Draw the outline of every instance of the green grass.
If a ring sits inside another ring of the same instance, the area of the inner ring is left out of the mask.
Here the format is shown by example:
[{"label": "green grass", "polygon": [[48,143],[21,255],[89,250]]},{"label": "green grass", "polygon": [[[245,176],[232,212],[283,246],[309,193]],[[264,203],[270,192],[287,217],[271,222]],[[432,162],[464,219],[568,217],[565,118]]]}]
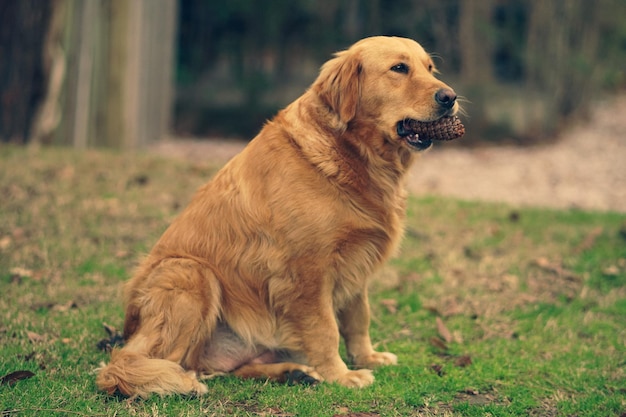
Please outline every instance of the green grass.
[{"label": "green grass", "polygon": [[[378,347],[398,354],[399,365],[375,370],[376,384],[357,391],[326,383],[312,387],[290,386],[227,377],[206,381],[210,393],[202,398],[157,397],[131,402],[96,391],[94,369],[109,356],[95,347],[104,336],[103,322],[121,328],[123,317],[119,286],[132,274],[132,268],[191,197],[193,191],[213,174],[217,167],[190,164],[141,155],[124,155],[101,151],[80,152],[64,149],[28,149],[0,146],[0,377],[21,369],[33,372],[33,377],[0,386],[0,415],[5,416],[197,416],[280,416],[622,416],[626,411],[626,214],[528,209],[434,197],[410,200],[407,235],[399,255],[371,282],[372,336]],[[439,317],[444,328],[436,326]]]}]

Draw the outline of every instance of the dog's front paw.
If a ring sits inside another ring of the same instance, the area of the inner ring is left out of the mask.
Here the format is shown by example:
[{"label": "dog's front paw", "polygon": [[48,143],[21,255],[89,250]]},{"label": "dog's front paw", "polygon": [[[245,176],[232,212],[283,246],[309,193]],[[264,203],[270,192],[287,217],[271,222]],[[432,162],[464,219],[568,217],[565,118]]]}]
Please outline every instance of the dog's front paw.
[{"label": "dog's front paw", "polygon": [[371,370],[367,369],[361,369],[359,370],[349,371],[339,377],[334,381],[341,385],[352,388],[361,388],[372,384],[374,380],[374,377]]},{"label": "dog's front paw", "polygon": [[373,368],[384,365],[393,365],[397,364],[397,357],[395,354],[388,352],[374,352],[369,355],[355,358],[355,365],[359,367],[369,368]]}]

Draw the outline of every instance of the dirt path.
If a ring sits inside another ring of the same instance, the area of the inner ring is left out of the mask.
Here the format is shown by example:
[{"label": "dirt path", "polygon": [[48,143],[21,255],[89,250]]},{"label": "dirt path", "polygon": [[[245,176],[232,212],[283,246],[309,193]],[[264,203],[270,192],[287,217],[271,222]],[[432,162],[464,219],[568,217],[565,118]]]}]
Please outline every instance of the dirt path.
[{"label": "dirt path", "polygon": [[[573,126],[554,144],[527,148],[513,147],[498,147],[471,149],[446,147],[445,142],[423,155],[414,166],[410,174],[408,188],[415,195],[435,194],[465,199],[504,202],[516,205],[562,208],[574,208],[626,212],[626,94],[609,102],[600,103],[593,112],[591,119],[584,124]],[[246,144],[242,142],[211,140],[191,140],[182,139],[157,144],[152,150],[162,155],[185,158],[198,162],[205,160],[225,162],[240,151]]]}]

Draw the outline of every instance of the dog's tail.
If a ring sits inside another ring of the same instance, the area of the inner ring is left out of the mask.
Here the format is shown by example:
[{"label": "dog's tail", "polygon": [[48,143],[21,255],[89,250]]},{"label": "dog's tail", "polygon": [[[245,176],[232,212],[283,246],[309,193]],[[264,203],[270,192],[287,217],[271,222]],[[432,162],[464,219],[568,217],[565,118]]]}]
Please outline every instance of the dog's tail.
[{"label": "dog's tail", "polygon": [[[128,340],[122,349],[113,351],[110,363],[99,369],[96,381],[98,388],[110,394],[117,392],[123,395],[147,397],[150,393],[167,394],[203,394],[207,392],[206,386],[199,381],[195,371],[203,368],[200,363],[204,348],[218,320],[221,291],[218,281],[211,268],[195,259],[176,257],[163,260],[147,269],[149,276],[138,275],[127,288],[127,301],[124,334]],[[143,283],[148,279],[150,284]]]},{"label": "dog's tail", "polygon": [[207,393],[207,387],[198,380],[195,371],[186,371],[177,363],[164,359],[150,358],[143,354],[122,349],[113,351],[110,363],[98,369],[96,383],[99,389],[110,394],[120,393],[125,396],[134,397],[140,396],[146,398],[152,393],[163,395],[176,393],[197,395]]}]

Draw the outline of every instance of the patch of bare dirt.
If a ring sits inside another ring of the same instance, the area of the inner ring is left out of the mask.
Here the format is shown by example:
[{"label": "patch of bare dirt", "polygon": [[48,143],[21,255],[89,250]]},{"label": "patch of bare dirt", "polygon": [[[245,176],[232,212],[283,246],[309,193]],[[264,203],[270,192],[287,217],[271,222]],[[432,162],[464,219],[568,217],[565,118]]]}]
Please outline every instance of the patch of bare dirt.
[{"label": "patch of bare dirt", "polygon": [[626,116],[626,95],[612,101],[600,103],[592,113],[590,120],[564,131],[559,139],[550,145],[527,147],[498,147],[474,149],[446,148],[444,143],[422,157],[412,170],[408,189],[415,194],[438,194],[466,199],[503,202],[515,205],[572,208],[626,212]]},{"label": "patch of bare dirt", "polygon": [[[479,148],[450,147],[443,143],[437,143],[434,149],[424,154],[413,167],[409,177],[408,188],[413,194],[420,195],[432,194],[466,199],[508,203],[514,205],[626,212],[626,116],[626,94],[612,100],[599,103],[593,111],[590,119],[563,132],[560,138],[549,145],[528,147],[506,146]],[[156,144],[151,150],[162,155],[186,159],[196,162],[224,163],[242,150],[246,143],[241,141],[208,139],[204,140],[177,139]]]}]

